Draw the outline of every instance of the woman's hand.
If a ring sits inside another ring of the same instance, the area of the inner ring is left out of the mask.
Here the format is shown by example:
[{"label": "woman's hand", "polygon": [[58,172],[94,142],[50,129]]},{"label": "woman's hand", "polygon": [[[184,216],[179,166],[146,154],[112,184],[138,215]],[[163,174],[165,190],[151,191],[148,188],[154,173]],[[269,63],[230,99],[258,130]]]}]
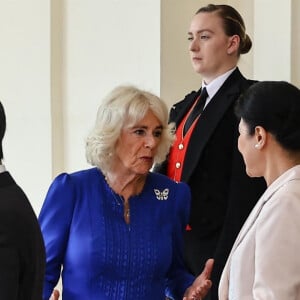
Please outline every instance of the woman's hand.
[{"label": "woman's hand", "polygon": [[183,300],[201,300],[206,296],[212,285],[210,278],[213,267],[214,260],[212,259],[208,259],[202,272],[194,281],[192,285],[185,292]]},{"label": "woman's hand", "polygon": [[58,300],[60,295],[59,291],[57,290],[53,290],[52,294],[49,300]]}]

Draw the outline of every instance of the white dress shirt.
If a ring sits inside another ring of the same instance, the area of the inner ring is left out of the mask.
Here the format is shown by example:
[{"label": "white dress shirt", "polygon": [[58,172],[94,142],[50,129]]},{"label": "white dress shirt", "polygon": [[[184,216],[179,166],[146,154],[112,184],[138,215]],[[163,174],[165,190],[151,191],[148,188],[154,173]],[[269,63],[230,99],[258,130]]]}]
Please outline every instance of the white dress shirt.
[{"label": "white dress shirt", "polygon": [[218,91],[227,79],[233,72],[236,68],[236,67],[232,69],[223,74],[216,78],[208,84],[205,83],[203,79],[202,84],[202,88],[206,88],[208,95],[204,108],[205,108],[210,101]]},{"label": "white dress shirt", "polygon": [[5,165],[1,164],[0,165],[0,173],[2,173],[6,171]]}]

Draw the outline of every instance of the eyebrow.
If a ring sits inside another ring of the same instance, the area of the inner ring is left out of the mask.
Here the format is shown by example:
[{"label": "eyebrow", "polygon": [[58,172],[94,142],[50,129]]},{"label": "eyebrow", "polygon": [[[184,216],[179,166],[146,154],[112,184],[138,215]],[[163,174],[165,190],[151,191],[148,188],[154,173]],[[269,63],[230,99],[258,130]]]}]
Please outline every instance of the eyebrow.
[{"label": "eyebrow", "polygon": [[[130,128],[135,129],[140,128],[144,129],[148,129],[149,127],[144,125],[138,126],[140,125],[136,125]],[[161,125],[157,125],[159,126],[155,127],[155,129],[163,129],[163,126]]]},{"label": "eyebrow", "polygon": [[[202,30],[198,30],[196,33],[196,34],[200,34],[206,31],[211,32],[209,33],[213,33],[213,31],[209,29],[200,29]],[[187,34],[189,35],[193,35],[194,34],[190,31],[189,30]]]}]

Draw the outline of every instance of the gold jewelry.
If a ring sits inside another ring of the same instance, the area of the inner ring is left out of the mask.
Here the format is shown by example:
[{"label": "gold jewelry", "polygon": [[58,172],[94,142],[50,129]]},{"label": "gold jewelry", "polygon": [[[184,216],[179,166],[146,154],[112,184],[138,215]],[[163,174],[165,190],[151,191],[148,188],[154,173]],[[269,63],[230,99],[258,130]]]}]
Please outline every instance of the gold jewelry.
[{"label": "gold jewelry", "polygon": [[[108,180],[107,176],[104,176],[106,182],[109,188],[111,193],[117,204],[119,206],[123,205],[124,209],[124,219],[127,225],[128,224],[130,223],[130,211],[129,200],[127,201],[124,200],[123,196],[120,195],[115,192],[114,191],[111,187],[108,181]],[[120,201],[118,200],[119,198],[120,200]]]}]

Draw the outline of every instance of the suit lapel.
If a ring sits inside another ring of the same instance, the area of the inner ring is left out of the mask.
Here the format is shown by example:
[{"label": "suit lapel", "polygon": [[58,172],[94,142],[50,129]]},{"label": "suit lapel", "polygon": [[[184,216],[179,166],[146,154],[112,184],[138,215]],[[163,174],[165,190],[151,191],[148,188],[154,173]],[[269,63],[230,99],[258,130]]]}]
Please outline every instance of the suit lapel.
[{"label": "suit lapel", "polygon": [[204,148],[214,131],[220,121],[226,112],[229,108],[235,101],[239,95],[241,91],[241,82],[245,79],[241,74],[237,68],[229,77],[222,86],[216,94],[211,100],[205,109],[196,125],[193,133],[190,140],[185,159],[182,175],[182,180],[186,182],[190,177],[193,172],[202,153]]},{"label": "suit lapel", "polygon": [[194,91],[187,95],[182,101],[171,107],[170,114],[170,121],[176,123],[176,127],[178,127],[178,126],[181,121],[185,116],[189,110],[192,106],[194,102],[198,95],[200,95],[201,89],[200,90],[196,92]]},{"label": "suit lapel", "polygon": [[15,184],[15,183],[14,179],[13,179],[8,171],[4,171],[6,172],[0,173],[0,188],[6,187],[10,185]]}]

